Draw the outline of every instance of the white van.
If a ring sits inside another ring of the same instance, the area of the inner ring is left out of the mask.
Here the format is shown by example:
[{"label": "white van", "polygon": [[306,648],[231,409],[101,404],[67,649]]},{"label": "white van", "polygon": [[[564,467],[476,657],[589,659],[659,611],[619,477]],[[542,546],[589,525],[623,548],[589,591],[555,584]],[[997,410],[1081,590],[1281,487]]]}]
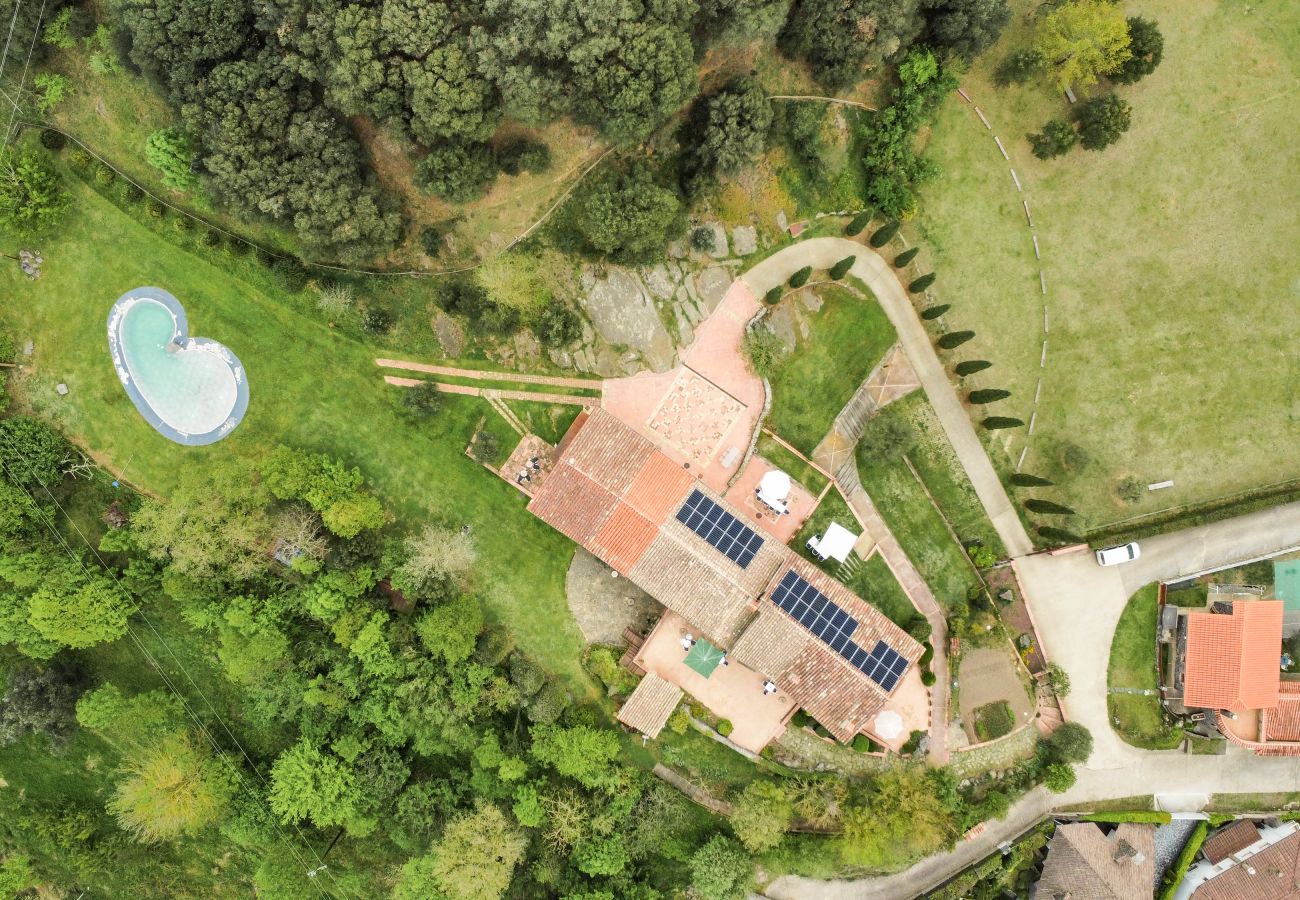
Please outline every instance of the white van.
[{"label": "white van", "polygon": [[1096,551],[1096,561],[1101,566],[1111,566],[1123,564],[1138,559],[1140,555],[1140,547],[1135,541],[1124,545]]}]

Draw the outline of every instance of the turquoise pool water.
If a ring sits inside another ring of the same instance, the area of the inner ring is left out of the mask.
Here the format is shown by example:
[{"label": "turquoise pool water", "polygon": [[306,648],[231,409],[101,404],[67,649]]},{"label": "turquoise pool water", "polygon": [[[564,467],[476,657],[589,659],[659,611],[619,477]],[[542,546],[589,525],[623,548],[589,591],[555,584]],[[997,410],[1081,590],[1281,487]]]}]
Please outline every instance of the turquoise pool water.
[{"label": "turquoise pool water", "polygon": [[205,434],[219,429],[234,411],[238,394],[238,383],[230,364],[211,348],[187,342],[183,349],[174,344],[177,330],[176,319],[167,307],[152,299],[139,298],[133,301],[120,320],[118,335],[126,367],[136,388],[157,416],[178,432],[191,435]]}]

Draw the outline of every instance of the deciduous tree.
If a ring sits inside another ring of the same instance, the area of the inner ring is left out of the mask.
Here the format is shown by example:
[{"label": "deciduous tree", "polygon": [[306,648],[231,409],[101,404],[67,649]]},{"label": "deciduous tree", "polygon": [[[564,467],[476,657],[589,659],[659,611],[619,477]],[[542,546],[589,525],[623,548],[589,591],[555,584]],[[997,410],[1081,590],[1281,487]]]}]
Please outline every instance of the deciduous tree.
[{"label": "deciduous tree", "polygon": [[693,890],[701,900],[736,900],[744,895],[752,877],[753,866],[748,855],[735,841],[721,835],[716,835],[691,855],[690,864]]},{"label": "deciduous tree", "polygon": [[125,776],[117,785],[107,807],[123,828],[142,843],[154,843],[191,835],[218,820],[228,799],[232,786],[220,762],[203,753],[188,738],[178,736],[167,739],[128,759],[124,766]]},{"label": "deciduous tree", "polygon": [[733,831],[749,851],[759,853],[774,848],[780,841],[793,818],[793,806],[787,791],[778,783],[766,780],[758,780],[747,786],[736,803],[731,822]]},{"label": "deciduous tree", "polygon": [[1041,58],[1058,88],[1083,87],[1096,83],[1099,77],[1117,72],[1131,56],[1128,26],[1120,6],[1107,0],[1069,0],[1040,19],[1035,31],[1033,48]]},{"label": "deciduous tree", "polygon": [[1011,19],[1011,11],[1006,0],[922,0],[922,11],[926,21],[925,38],[933,45],[948,48],[971,60],[993,44]]},{"label": "deciduous tree", "polygon": [[515,867],[522,858],[528,842],[527,836],[512,824],[496,805],[484,804],[475,812],[463,815],[452,821],[426,855],[412,859],[403,866],[393,893],[394,900],[427,900],[432,897],[444,897],[448,900],[499,900],[509,887]]}]

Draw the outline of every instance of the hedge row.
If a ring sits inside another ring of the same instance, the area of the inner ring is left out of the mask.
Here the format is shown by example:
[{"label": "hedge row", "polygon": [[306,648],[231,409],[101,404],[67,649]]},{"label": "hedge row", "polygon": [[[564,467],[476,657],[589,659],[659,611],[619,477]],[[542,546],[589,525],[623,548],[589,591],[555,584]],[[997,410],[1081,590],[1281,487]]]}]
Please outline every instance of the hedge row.
[{"label": "hedge row", "polygon": [[1159,895],[1159,900],[1171,900],[1205,840],[1208,832],[1209,822],[1200,820],[1171,868],[1165,873]]},{"label": "hedge row", "polygon": [[1172,819],[1170,812],[1138,810],[1133,811],[1103,812],[1079,816],[1079,821],[1104,823],[1141,823],[1168,824]]},{"label": "hedge row", "polygon": [[1279,505],[1300,500],[1300,483],[1292,482],[1287,485],[1232,499],[1210,502],[1193,508],[1150,517],[1139,523],[1126,524],[1089,531],[1085,539],[1094,547],[1111,546],[1145,538],[1173,530],[1180,530],[1246,514]]}]

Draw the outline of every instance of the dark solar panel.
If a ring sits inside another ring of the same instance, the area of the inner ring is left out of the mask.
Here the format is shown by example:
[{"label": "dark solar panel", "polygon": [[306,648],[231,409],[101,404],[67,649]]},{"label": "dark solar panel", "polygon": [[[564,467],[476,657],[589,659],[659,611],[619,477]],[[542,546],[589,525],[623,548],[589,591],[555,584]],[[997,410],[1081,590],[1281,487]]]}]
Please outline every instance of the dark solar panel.
[{"label": "dark solar panel", "polygon": [[858,621],[819,591],[793,570],[788,570],[772,594],[773,602],[856,668],[877,683],[887,693],[893,690],[908,664],[905,658],[882,640],[878,641],[869,653],[849,637],[859,625]]},{"label": "dark solar panel", "polygon": [[695,489],[677,514],[677,519],[742,568],[748,566],[762,545],[762,539],[753,531],[700,491]]}]

